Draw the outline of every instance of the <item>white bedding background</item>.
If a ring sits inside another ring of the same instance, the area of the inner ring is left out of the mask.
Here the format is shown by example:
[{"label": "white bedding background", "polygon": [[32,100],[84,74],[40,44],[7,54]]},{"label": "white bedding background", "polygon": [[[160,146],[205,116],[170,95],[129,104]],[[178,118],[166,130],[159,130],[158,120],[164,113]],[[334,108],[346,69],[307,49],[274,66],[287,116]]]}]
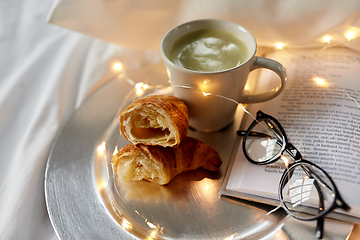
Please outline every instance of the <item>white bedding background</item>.
[{"label": "white bedding background", "polygon": [[[158,49],[162,36],[172,27],[182,22],[198,18],[222,18],[236,21],[250,29],[258,39],[260,44],[270,45],[278,41],[292,42],[296,40],[303,41],[316,40],[328,31],[337,31],[341,28],[360,25],[358,18],[360,7],[360,1],[315,1],[311,0],[271,1],[262,0],[244,1],[148,1],[115,0],[111,1],[95,0],[56,0],[52,9],[53,2],[42,0],[0,0],[0,199],[0,239],[58,239],[50,223],[45,204],[44,191],[44,179],[45,167],[50,148],[55,138],[70,116],[81,104],[87,96],[102,86],[116,74],[112,67],[115,62],[121,61],[127,71],[135,70],[143,65],[161,61]],[[359,40],[348,44],[360,49]],[[51,12],[49,19],[52,24],[46,23],[49,12]]]},{"label": "white bedding background", "polygon": [[46,23],[47,15],[52,5],[52,1],[36,0],[0,0],[0,161],[0,239],[19,240],[32,239],[36,240],[49,239],[57,239],[50,222],[45,205],[44,188],[44,178],[46,161],[53,141],[70,116],[81,104],[88,95],[110,80],[115,74],[112,66],[117,61],[121,61],[128,70],[135,69],[147,63],[160,60],[158,52],[151,51],[146,53],[130,50],[53,25]]}]

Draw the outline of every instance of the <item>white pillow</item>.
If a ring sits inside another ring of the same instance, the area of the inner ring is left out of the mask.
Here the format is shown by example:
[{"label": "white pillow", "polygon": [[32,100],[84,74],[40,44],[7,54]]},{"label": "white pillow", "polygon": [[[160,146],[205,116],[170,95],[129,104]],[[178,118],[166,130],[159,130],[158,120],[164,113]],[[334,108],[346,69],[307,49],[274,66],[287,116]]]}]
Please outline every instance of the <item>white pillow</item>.
[{"label": "white pillow", "polygon": [[[56,0],[48,17],[48,22],[57,25],[130,48],[141,49],[158,49],[162,38],[170,29],[184,22],[202,18],[219,18],[234,21],[247,28],[253,33],[258,42],[259,46],[273,46],[277,42],[282,42],[286,44],[302,44],[314,41],[320,41],[325,34],[332,34],[337,42],[348,42],[344,36],[351,27],[359,35],[360,19],[359,14],[360,2],[356,0],[339,1],[335,0],[255,0],[249,1],[227,0],[179,0],[175,1],[161,0],[113,0],[109,1],[99,0]],[[360,42],[355,39],[350,42],[350,46],[360,48]]]}]

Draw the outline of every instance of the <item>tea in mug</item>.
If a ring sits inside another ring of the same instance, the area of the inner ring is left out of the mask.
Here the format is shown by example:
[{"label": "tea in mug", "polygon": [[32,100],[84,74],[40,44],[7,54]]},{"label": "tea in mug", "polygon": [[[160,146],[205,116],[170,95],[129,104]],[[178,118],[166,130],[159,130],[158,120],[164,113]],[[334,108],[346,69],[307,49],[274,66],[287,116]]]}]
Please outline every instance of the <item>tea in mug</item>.
[{"label": "tea in mug", "polygon": [[169,57],[171,61],[177,65],[187,69],[203,72],[215,72],[233,68],[240,65],[249,58],[249,53],[245,43],[237,37],[229,32],[219,29],[204,29],[189,33],[176,41],[170,52]]}]

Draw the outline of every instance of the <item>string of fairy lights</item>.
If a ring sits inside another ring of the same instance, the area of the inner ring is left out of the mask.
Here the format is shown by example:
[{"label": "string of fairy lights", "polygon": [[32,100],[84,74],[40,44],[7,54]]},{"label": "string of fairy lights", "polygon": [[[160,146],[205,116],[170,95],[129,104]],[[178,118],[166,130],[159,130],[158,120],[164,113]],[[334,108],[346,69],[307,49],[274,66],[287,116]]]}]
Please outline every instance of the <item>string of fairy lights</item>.
[{"label": "string of fairy lights", "polygon": [[[338,47],[347,47],[347,44],[360,36],[360,29],[354,27],[350,27],[342,31],[341,29],[325,35],[316,41],[309,42],[305,43],[287,44],[280,42],[274,44],[273,49],[279,51],[290,51],[294,49],[298,49],[305,48],[310,46],[312,47],[316,46],[320,52],[325,50],[329,48]],[[135,91],[136,97],[140,97],[149,89],[160,88],[169,86],[153,86],[143,82],[136,82],[129,78],[121,62],[117,62],[113,64],[113,69],[117,74],[118,79],[125,79],[130,85],[134,86],[133,91],[129,93],[129,95],[133,94]],[[171,87],[190,89],[202,92],[203,96],[212,96],[222,98],[232,102],[237,105],[241,107],[243,111],[250,115],[254,119],[256,118],[249,112],[246,109],[242,104],[234,99],[228,98],[228,97],[204,91],[199,87],[176,85],[171,85]],[[356,103],[360,109],[360,103],[353,97],[349,94],[342,88],[336,85],[332,82],[321,77],[316,76],[312,79],[319,85],[331,85],[343,92],[346,96]],[[360,51],[353,49],[356,53],[360,54]],[[207,83],[205,79],[204,84],[204,88]]]},{"label": "string of fairy lights", "polygon": [[301,43],[296,43],[288,44],[280,42],[279,42],[275,44],[275,48],[279,50],[289,48],[296,48],[310,46],[315,46],[320,47],[324,49],[331,47],[336,47],[343,46],[347,45],[350,41],[355,40],[360,34],[360,29],[353,27],[349,27],[348,29],[335,31],[329,34],[326,34],[316,41]]},{"label": "string of fairy lights", "polygon": [[[294,49],[299,49],[304,48],[315,47],[322,51],[329,48],[338,47],[347,47],[348,43],[356,39],[360,36],[360,29],[351,26],[345,29],[339,29],[323,36],[319,39],[315,41],[303,43],[291,43],[278,42],[274,44],[273,49],[278,50],[290,51]],[[132,79],[128,78],[126,71],[123,66],[121,62],[117,61],[112,66],[113,70],[119,79],[125,79],[130,85],[134,86],[136,95],[140,96],[148,89],[153,88],[149,84],[142,82],[134,82]],[[320,85],[321,85],[327,82],[324,78],[314,77],[314,80]],[[215,95],[211,93],[208,93],[199,89],[194,89],[202,91],[204,96]],[[174,87],[193,88],[188,86],[176,86]],[[234,99],[227,99],[237,103]],[[217,97],[225,98],[226,97],[217,95]],[[360,54],[358,50],[354,49],[354,50]],[[357,103],[359,107],[360,105]]]},{"label": "string of fairy lights", "polygon": [[[317,46],[320,52],[333,47],[347,47],[346,44],[360,36],[360,29],[354,27],[350,27],[346,30],[339,30],[330,34],[325,35],[317,41],[310,42],[306,43],[288,44],[278,42],[273,46],[274,50],[290,51],[293,49],[298,49],[301,47]],[[143,82],[136,82],[129,78],[121,62],[117,62],[113,64],[113,69],[118,73],[117,77],[120,79],[125,79],[130,85],[134,86],[133,92],[130,92],[129,95],[133,94],[135,91],[136,97],[140,97],[149,89],[160,88],[166,86],[153,86]],[[244,105],[234,99],[229,98],[225,96],[220,95],[205,91],[199,88],[194,87],[185,85],[174,85],[174,84],[170,86],[172,87],[190,89],[202,92],[203,96],[212,96],[222,98],[226,100],[230,101],[237,105],[241,107],[243,111],[249,115],[254,119],[256,118],[247,110]],[[316,76],[312,79],[319,85],[332,85],[341,91],[356,104],[360,109],[360,103],[342,88],[336,85],[332,82],[321,77]],[[203,84],[204,86],[208,83],[206,79]],[[353,50],[355,51],[360,54],[357,50]]]},{"label": "string of fairy lights", "polygon": [[[360,29],[353,27],[349,27],[348,29],[335,31],[322,37],[316,41],[304,43],[293,43],[291,44],[282,42],[278,42],[273,45],[273,50],[278,51],[290,51],[297,49],[312,47],[312,48],[316,47],[319,51],[323,51],[329,48],[336,47],[348,47],[347,44],[360,36]],[[155,86],[142,82],[136,82],[129,78],[125,69],[121,62],[118,61],[112,64],[112,69],[116,75],[117,80],[118,79],[124,80],[134,87],[133,90],[128,94],[134,97],[141,97],[150,89],[162,88],[159,85]],[[203,96],[213,96],[222,98],[228,100],[241,107],[244,111],[255,119],[246,109],[242,104],[235,100],[227,97],[209,92],[206,92],[200,89],[189,86],[172,85],[171,87],[174,87],[190,89],[202,92]],[[348,94],[344,89],[321,77],[314,77],[314,81],[319,85],[332,84],[356,103],[359,108],[360,108],[359,102]],[[121,224],[125,229],[129,229],[133,228],[132,224],[127,219],[123,218]],[[98,154],[103,155],[105,152],[106,147],[105,142],[102,142],[97,149]],[[274,212],[281,207],[281,202],[277,207],[265,214],[268,215]],[[224,239],[229,240],[234,239],[237,233],[235,233]],[[149,227],[154,230],[158,229],[158,226],[148,223]],[[287,159],[282,159],[287,167]],[[116,147],[113,154],[117,153],[117,145]],[[354,51],[360,54],[359,50],[354,49]],[[170,86],[161,86],[165,88]],[[155,235],[156,231],[153,232]]]}]

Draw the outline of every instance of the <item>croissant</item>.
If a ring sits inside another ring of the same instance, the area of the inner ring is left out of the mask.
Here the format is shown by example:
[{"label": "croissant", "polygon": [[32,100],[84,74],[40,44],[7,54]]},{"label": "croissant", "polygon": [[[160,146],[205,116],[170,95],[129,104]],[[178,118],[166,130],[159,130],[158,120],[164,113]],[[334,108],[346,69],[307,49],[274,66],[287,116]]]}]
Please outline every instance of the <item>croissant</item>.
[{"label": "croissant", "polygon": [[124,138],[134,144],[141,144],[157,146],[170,147],[178,146],[182,140],[186,137],[189,125],[188,114],[188,109],[186,105],[175,96],[153,95],[135,101],[128,106],[120,115],[120,131]]},{"label": "croissant", "polygon": [[164,185],[168,183],[177,175],[183,172],[196,169],[200,167],[210,171],[217,171],[221,165],[222,161],[217,151],[211,146],[199,140],[187,136],[178,147],[172,148],[166,148],[154,146],[142,145],[143,144],[137,145],[128,144],[119,150],[112,160],[112,164],[114,172],[121,182],[125,182],[130,180],[137,181],[144,179],[160,185]]}]

